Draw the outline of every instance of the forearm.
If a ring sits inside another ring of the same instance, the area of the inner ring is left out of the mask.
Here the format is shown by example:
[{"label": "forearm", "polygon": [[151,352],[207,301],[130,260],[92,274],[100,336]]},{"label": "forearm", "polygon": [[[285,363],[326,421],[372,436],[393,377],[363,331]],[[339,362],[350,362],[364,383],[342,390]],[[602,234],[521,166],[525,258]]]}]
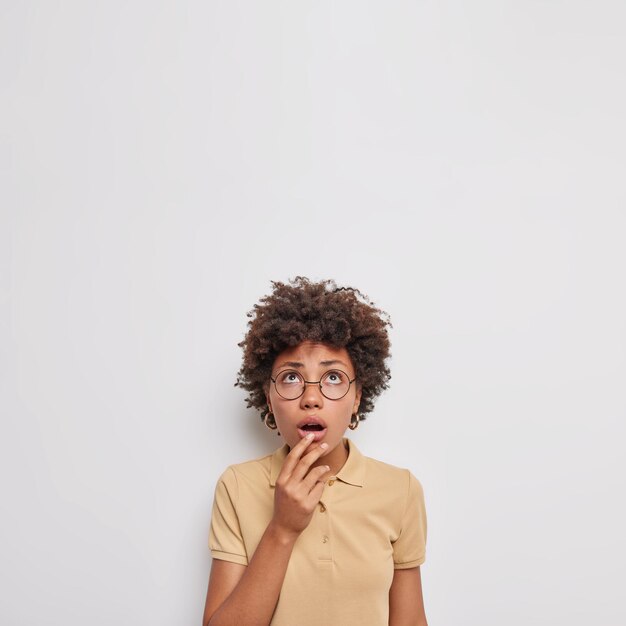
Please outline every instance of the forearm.
[{"label": "forearm", "polygon": [[282,586],[289,560],[298,535],[281,533],[270,522],[241,579],[228,597],[211,617],[208,626],[269,626]]}]

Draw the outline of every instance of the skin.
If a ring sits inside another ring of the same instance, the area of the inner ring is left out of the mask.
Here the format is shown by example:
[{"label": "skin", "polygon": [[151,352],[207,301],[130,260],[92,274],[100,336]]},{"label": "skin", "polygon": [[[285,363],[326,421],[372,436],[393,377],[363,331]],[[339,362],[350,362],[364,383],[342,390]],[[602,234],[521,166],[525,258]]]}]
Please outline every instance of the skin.
[{"label": "skin", "polygon": [[[267,383],[266,392],[268,406],[274,415],[279,432],[290,448],[276,483],[273,516],[248,566],[215,559],[212,564],[202,626],[269,626],[276,605],[290,557],[297,538],[310,522],[322,495],[326,479],[339,471],[347,459],[348,453],[342,442],[353,413],[357,413],[361,395],[361,388],[353,382],[347,395],[338,400],[329,400],[322,395],[318,385],[306,385],[304,394],[296,400],[285,400],[278,395],[273,384]],[[353,379],[356,372],[346,349],[308,341],[284,351],[276,357],[272,371],[273,375],[285,369],[298,369],[307,381],[318,381],[323,373],[334,367],[344,370]],[[423,603],[420,567],[395,571],[389,596],[390,606],[389,626],[427,626]],[[302,438],[297,428],[298,421],[314,414],[325,421],[327,430],[323,439],[313,443],[307,438]],[[285,361],[301,363],[298,367],[284,365]],[[321,361],[342,361],[331,366]]]}]

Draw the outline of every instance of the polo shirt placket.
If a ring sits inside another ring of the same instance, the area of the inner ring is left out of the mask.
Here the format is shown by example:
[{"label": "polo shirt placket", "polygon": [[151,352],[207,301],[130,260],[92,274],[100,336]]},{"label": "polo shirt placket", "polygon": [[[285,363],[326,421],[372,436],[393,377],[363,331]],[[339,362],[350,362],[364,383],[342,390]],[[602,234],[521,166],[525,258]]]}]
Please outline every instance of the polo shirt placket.
[{"label": "polo shirt placket", "polygon": [[318,561],[332,562],[333,558],[332,547],[333,549],[331,522],[332,509],[331,500],[331,495],[329,492],[332,487],[328,483],[325,487],[323,496],[318,505],[314,515],[317,527],[318,543],[319,547],[318,552]]},{"label": "polo shirt placket", "polygon": [[362,488],[364,475],[364,458],[353,445],[352,452],[345,464],[337,474],[328,478],[314,517],[316,523],[319,540],[318,560],[333,563],[333,553],[341,547],[336,545],[336,537],[333,531],[333,521],[335,510],[335,503],[350,496],[346,490]]}]

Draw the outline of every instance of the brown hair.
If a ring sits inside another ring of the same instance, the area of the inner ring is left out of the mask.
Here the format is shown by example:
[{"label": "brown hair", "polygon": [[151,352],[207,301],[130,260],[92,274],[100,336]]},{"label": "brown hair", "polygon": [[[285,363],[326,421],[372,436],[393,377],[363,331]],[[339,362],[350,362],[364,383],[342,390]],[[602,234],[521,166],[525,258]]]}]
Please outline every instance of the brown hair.
[{"label": "brown hair", "polygon": [[390,344],[387,328],[392,326],[388,314],[375,306],[371,300],[357,289],[349,287],[338,287],[333,279],[314,282],[303,276],[298,276],[287,283],[272,281],[273,290],[271,294],[263,297],[247,315],[250,319],[245,337],[238,345],[243,348],[243,360],[235,385],[248,391],[247,406],[261,410],[261,420],[268,412],[265,393],[275,359],[283,350],[297,345],[306,340],[325,343],[337,348],[345,347],[355,367],[357,382],[362,390],[359,412],[361,420],[374,409],[374,400],[388,385],[391,375],[385,361],[390,355]]}]

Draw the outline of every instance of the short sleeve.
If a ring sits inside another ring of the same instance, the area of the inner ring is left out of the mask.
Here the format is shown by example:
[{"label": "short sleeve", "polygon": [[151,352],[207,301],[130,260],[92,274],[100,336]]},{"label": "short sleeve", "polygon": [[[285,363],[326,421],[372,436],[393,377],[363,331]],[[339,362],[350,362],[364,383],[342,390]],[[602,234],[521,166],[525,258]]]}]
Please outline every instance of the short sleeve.
[{"label": "short sleeve", "polygon": [[407,470],[409,478],[407,495],[398,538],[393,544],[394,569],[406,569],[416,567],[422,564],[425,560],[427,528],[427,522],[423,491],[420,482]]},{"label": "short sleeve", "polygon": [[221,476],[216,486],[211,521],[209,539],[209,546],[213,558],[232,562],[247,565],[248,559],[236,509],[237,496],[238,492],[236,474],[232,468],[228,468]]}]

